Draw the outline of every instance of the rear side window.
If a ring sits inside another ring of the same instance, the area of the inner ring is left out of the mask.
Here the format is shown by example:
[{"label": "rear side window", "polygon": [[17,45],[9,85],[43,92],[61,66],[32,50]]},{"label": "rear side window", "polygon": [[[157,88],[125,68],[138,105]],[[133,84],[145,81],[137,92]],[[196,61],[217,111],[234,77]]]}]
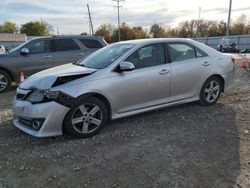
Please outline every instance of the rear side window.
[{"label": "rear side window", "polygon": [[52,51],[54,52],[67,51],[80,50],[79,46],[77,45],[73,39],[55,39],[51,41],[52,43]]},{"label": "rear side window", "polygon": [[102,48],[103,47],[100,42],[97,41],[92,39],[79,39],[81,43],[87,47],[88,48]]},{"label": "rear side window", "polygon": [[168,43],[168,48],[169,52],[172,62],[187,60],[196,58],[196,53],[193,46],[186,43],[182,43],[180,42],[176,43],[172,42],[174,43]]}]

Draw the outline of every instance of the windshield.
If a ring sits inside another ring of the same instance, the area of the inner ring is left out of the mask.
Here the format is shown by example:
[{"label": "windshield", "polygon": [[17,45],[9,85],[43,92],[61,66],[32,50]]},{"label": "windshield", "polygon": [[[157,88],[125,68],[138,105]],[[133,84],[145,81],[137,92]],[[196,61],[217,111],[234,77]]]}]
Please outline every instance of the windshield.
[{"label": "windshield", "polygon": [[89,56],[85,59],[78,64],[89,68],[99,69],[102,69],[110,65],[122,55],[134,46],[133,44],[112,44],[97,51]]}]

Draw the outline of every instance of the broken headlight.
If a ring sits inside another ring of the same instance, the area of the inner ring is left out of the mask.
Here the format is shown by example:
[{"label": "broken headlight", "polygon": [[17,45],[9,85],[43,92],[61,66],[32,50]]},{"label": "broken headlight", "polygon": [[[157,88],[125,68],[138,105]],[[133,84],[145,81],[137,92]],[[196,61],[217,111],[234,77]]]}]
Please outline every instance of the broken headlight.
[{"label": "broken headlight", "polygon": [[44,102],[57,99],[59,96],[60,92],[59,91],[43,90],[39,90],[37,89],[32,92],[31,93],[31,94],[27,96],[26,100],[32,103],[37,103]]},{"label": "broken headlight", "polygon": [[34,104],[36,103],[40,103],[53,101],[62,105],[70,108],[76,99],[71,96],[66,94],[66,93],[60,91],[44,90],[40,90],[36,89],[32,91],[25,99],[30,102]]}]

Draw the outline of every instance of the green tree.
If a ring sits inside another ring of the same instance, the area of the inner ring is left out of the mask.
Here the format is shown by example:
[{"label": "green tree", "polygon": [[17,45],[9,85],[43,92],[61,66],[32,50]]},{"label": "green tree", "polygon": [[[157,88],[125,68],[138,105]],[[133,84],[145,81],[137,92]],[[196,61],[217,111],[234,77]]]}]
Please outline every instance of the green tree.
[{"label": "green tree", "polygon": [[[123,22],[120,28],[121,39],[122,41],[136,39],[136,34],[135,30],[132,29],[128,24],[124,23]],[[115,42],[117,41],[118,37],[118,29],[115,29],[112,36],[112,41]]]},{"label": "green tree", "polygon": [[21,26],[20,31],[22,33],[26,33],[27,36],[42,36],[49,35],[49,32],[52,31],[51,26],[49,25],[45,22],[32,21],[27,23],[26,23]]},{"label": "green tree", "polygon": [[231,28],[232,32],[230,32],[234,35],[242,35],[247,34],[246,29],[247,31],[247,16],[244,14],[243,14],[239,17],[238,17],[237,21],[233,23]]},{"label": "green tree", "polygon": [[17,25],[14,23],[9,21],[5,21],[7,22],[4,22],[2,26],[0,26],[0,32],[5,33],[14,33],[18,31]]},{"label": "green tree", "polygon": [[195,20],[191,20],[189,21],[185,21],[180,23],[179,26],[179,37],[187,38],[196,36],[197,25],[197,21]]},{"label": "green tree", "polygon": [[141,39],[148,38],[148,36],[146,32],[145,33],[145,29],[144,31],[142,27],[133,27],[133,29],[135,33],[135,38],[137,39]]},{"label": "green tree", "polygon": [[152,25],[150,29],[150,33],[153,38],[160,38],[165,37],[166,33],[165,34],[165,29],[161,26],[157,24],[153,24],[155,25]]},{"label": "green tree", "polygon": [[216,36],[224,36],[226,32],[226,26],[227,26],[226,22],[222,21],[221,20],[218,24],[218,35]]},{"label": "green tree", "polygon": [[165,37],[169,38],[172,37],[172,38],[180,36],[179,35],[179,33],[178,28],[172,28],[169,26],[167,26],[165,30]]},{"label": "green tree", "polygon": [[110,24],[104,24],[100,26],[95,33],[95,35],[105,37],[103,38],[107,41],[105,42],[111,43],[112,41],[112,36],[115,29],[116,28],[112,25]]}]

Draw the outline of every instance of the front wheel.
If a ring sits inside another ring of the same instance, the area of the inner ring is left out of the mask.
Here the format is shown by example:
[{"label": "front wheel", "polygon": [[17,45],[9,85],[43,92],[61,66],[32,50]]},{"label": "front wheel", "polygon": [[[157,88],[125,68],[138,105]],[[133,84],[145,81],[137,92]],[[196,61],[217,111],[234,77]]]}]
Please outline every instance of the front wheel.
[{"label": "front wheel", "polygon": [[222,85],[220,79],[219,79],[216,77],[211,77],[205,82],[200,92],[200,98],[199,103],[204,106],[209,106],[215,104],[219,98],[220,95],[222,90]]},{"label": "front wheel", "polygon": [[90,137],[96,134],[102,130],[105,126],[107,122],[108,118],[108,114],[106,106],[102,101],[97,98],[93,97],[90,97],[86,98],[82,98],[78,99],[76,103],[75,103],[67,114],[65,118],[64,124],[65,128],[70,134],[70,135],[81,138],[85,138]]}]

